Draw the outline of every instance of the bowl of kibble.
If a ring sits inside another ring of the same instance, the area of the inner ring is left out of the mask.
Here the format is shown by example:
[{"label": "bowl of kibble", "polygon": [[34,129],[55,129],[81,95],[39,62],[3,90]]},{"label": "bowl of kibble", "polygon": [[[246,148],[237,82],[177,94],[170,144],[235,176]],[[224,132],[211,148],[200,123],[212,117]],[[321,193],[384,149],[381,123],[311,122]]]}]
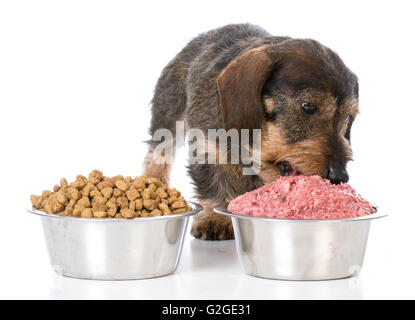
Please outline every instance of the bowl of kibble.
[{"label": "bowl of kibble", "polygon": [[54,186],[53,191],[44,190],[41,195],[31,195],[32,208],[28,212],[40,216],[43,227],[51,264],[54,270],[61,275],[77,278],[101,280],[127,280],[151,278],[163,276],[173,273],[178,265],[189,218],[203,209],[200,205],[186,200],[177,189],[169,187],[156,178],[143,176],[133,178],[121,176],[105,177],[99,170],[93,170],[88,177],[78,175],[75,181],[68,183],[66,179],[61,179],[60,184]]}]

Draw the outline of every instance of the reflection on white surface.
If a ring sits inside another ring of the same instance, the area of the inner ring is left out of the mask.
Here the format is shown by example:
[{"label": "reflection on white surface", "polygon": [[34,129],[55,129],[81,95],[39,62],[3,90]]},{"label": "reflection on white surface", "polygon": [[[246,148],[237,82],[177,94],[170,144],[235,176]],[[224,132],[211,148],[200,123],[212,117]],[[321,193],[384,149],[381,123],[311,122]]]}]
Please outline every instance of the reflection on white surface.
[{"label": "reflection on white surface", "polygon": [[234,241],[200,241],[189,237],[184,247],[181,261],[178,270],[173,274],[162,278],[131,281],[99,281],[72,279],[53,274],[50,287],[49,298],[54,299],[358,299],[362,298],[362,282],[360,277],[339,280],[306,282],[302,281],[281,281],[257,278],[246,275],[239,263]]}]

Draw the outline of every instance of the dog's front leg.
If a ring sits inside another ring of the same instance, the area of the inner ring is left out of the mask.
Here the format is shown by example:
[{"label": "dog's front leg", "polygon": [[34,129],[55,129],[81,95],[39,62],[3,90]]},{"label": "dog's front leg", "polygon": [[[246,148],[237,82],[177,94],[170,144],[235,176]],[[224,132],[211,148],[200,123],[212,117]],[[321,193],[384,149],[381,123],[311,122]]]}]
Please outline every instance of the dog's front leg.
[{"label": "dog's front leg", "polygon": [[234,235],[232,223],[231,218],[229,217],[218,214],[213,211],[213,207],[219,204],[218,202],[205,201],[200,201],[204,208],[203,212],[194,216],[192,225],[191,234],[196,238],[203,240],[229,240],[234,239]]}]

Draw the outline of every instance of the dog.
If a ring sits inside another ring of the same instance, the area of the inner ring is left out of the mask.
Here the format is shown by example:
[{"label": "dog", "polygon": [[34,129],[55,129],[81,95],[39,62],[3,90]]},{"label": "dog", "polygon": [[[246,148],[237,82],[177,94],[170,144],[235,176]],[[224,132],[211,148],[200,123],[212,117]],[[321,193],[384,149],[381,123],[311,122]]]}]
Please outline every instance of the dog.
[{"label": "dog", "polygon": [[[315,40],[273,36],[260,27],[249,24],[236,24],[222,27],[200,35],[189,42],[183,50],[165,67],[157,83],[152,103],[152,118],[149,132],[152,136],[158,129],[165,128],[176,134],[175,121],[184,120],[187,128],[199,128],[205,132],[209,129],[261,129],[260,171],[254,175],[242,175],[243,164],[216,164],[196,163],[188,165],[188,171],[195,187],[196,197],[204,207],[204,211],[194,217],[191,232],[194,237],[207,240],[225,240],[234,238],[231,218],[213,213],[213,206],[230,201],[239,195],[257,188],[282,176],[298,174],[309,175],[319,175],[336,184],[348,181],[349,177],[346,168],[347,163],[352,157],[350,138],[351,127],[358,111],[358,78],[342,61],[336,53]],[[149,150],[144,163],[144,173],[168,183],[171,164],[154,161],[154,151],[158,142],[149,141]]]}]

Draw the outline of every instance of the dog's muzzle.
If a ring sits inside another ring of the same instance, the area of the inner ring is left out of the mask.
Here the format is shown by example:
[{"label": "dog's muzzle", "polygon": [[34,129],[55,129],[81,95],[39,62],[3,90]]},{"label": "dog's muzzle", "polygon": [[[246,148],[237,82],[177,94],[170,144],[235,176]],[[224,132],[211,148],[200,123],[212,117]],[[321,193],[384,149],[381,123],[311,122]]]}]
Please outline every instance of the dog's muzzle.
[{"label": "dog's muzzle", "polygon": [[344,166],[340,164],[340,163],[336,161],[330,160],[328,166],[325,171],[325,177],[330,180],[333,184],[347,183],[349,179],[349,176]]}]

